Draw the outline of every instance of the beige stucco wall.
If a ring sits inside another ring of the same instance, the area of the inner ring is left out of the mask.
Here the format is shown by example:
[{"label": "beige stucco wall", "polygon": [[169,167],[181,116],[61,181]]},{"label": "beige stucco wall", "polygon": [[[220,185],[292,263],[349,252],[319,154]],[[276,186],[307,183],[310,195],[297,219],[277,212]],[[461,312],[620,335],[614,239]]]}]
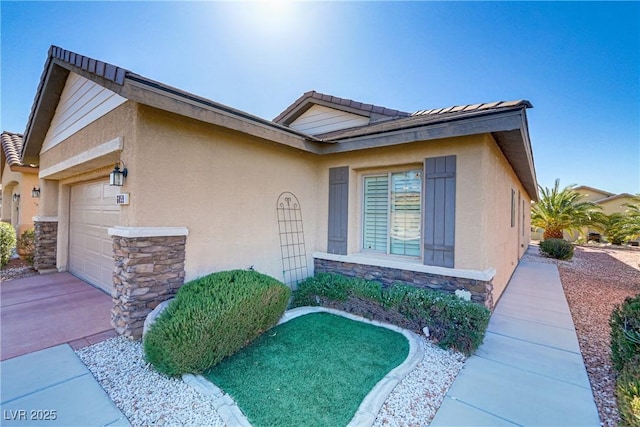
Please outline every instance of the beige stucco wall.
[{"label": "beige stucco wall", "polygon": [[255,138],[140,105],[138,114],[139,122],[136,147],[126,147],[124,155],[130,173],[123,190],[131,193],[131,205],[122,208],[122,225],[156,227],[185,226],[190,230],[187,239],[185,268],[186,281],[214,271],[249,267],[282,280],[282,265],[276,207],[277,198],[282,192],[289,191],[296,195],[301,203],[308,266],[312,272],[311,254],[316,245],[318,215],[317,196],[318,172],[316,156]]},{"label": "beige stucco wall", "polygon": [[583,195],[583,197],[581,201],[586,202],[596,202],[610,196],[609,193],[602,192],[595,189],[580,188],[575,190],[577,192]]},{"label": "beige stucco wall", "polygon": [[[40,199],[32,197],[32,191],[33,187],[39,187],[39,184],[36,171],[28,172],[12,171],[8,165],[4,169],[2,175],[2,198],[1,219],[12,224],[16,230],[18,236],[24,231],[33,227],[33,222],[32,218],[36,215]],[[13,201],[13,194],[19,194],[21,199],[17,202]]]},{"label": "beige stucco wall", "polygon": [[[496,269],[496,274],[493,281],[494,288],[493,292],[494,302],[498,299],[504,290],[520,259],[527,249],[530,239],[530,213],[531,199],[520,183],[511,167],[491,136],[486,134],[483,142],[482,163],[481,167],[482,175],[480,181],[481,185],[482,199],[477,207],[480,214],[479,221],[482,225],[482,230],[478,238],[474,240],[474,244],[482,248],[481,252],[484,263]],[[515,220],[513,228],[511,224],[511,190],[515,191]]]},{"label": "beige stucco wall", "polygon": [[[497,269],[493,280],[495,301],[502,293],[520,258],[526,250],[530,239],[530,207],[531,199],[519,182],[514,172],[489,134],[407,144],[400,147],[387,147],[332,155],[321,159],[318,199],[319,203],[318,242],[320,251],[327,251],[328,169],[332,167],[351,166],[349,193],[348,254],[360,253],[362,245],[362,194],[363,176],[373,172],[422,169],[424,158],[452,155],[456,155],[456,199],[455,268],[484,271],[491,268]],[[520,204],[516,208],[516,224],[511,228],[511,189],[516,190],[516,205],[520,194]],[[522,235],[522,216],[524,212],[524,235]]]},{"label": "beige stucco wall", "polygon": [[465,236],[476,236],[480,231],[480,225],[475,214],[479,198],[481,185],[477,161],[481,154],[481,136],[473,136],[407,144],[400,147],[387,147],[337,154],[321,158],[320,178],[319,180],[320,190],[318,194],[320,200],[319,217],[324,219],[318,223],[318,236],[325,236],[319,243],[319,251],[326,251],[328,196],[328,169],[333,167],[350,166],[351,170],[349,185],[348,254],[360,252],[362,244],[362,188],[364,175],[382,171],[388,172],[412,169],[422,170],[424,158],[451,155],[456,155],[456,219],[455,242],[455,268],[484,270],[486,264],[482,257],[477,256],[478,252],[474,239],[469,239]]},{"label": "beige stucco wall", "polygon": [[[414,168],[422,170],[424,158],[451,155],[457,155],[455,268],[484,271],[496,268],[494,300],[502,292],[529,240],[530,199],[490,135],[453,138],[319,156],[138,104],[127,102],[41,155],[41,170],[54,170],[69,160],[119,137],[123,151],[118,150],[42,177],[39,185],[48,191],[38,212],[42,216],[57,216],[59,221],[58,268],[65,269],[68,250],[69,188],[75,183],[107,177],[116,160],[124,161],[129,172],[121,191],[130,194],[130,205],[121,207],[118,225],[128,227],[188,227],[185,268],[187,281],[214,271],[249,267],[283,280],[280,242],[276,206],[277,197],[286,190],[295,194],[301,203],[308,268],[312,273],[313,251],[325,252],[327,243],[328,178],[329,167],[351,166],[348,253],[359,253],[361,248],[361,209],[363,176],[370,173]],[[516,227],[510,227],[511,189],[521,196],[516,211]],[[519,234],[524,213],[524,236]]]}]

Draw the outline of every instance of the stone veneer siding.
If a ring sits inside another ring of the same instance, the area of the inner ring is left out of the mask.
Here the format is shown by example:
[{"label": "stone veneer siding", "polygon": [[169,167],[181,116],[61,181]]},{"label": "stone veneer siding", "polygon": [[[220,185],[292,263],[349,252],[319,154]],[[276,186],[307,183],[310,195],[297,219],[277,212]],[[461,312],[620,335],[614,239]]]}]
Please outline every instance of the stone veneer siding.
[{"label": "stone veneer siding", "polygon": [[337,273],[345,276],[356,277],[368,280],[375,280],[382,283],[383,288],[389,287],[395,282],[401,282],[419,288],[437,290],[453,294],[456,290],[463,289],[471,292],[471,300],[485,306],[491,310],[493,309],[492,285],[491,281],[486,281],[448,276],[383,267],[315,258],[314,267],[316,273]]},{"label": "stone veneer siding", "polygon": [[56,269],[57,239],[58,221],[34,221],[35,239],[34,269],[38,270],[43,270]]},{"label": "stone veneer siding", "polygon": [[185,274],[184,268],[186,236],[138,237],[123,237],[113,235],[113,242],[115,269],[113,277],[114,288],[112,292],[113,305],[111,323],[117,332],[130,338],[136,339],[141,337],[146,316],[160,303],[174,296],[178,289],[183,285]]}]

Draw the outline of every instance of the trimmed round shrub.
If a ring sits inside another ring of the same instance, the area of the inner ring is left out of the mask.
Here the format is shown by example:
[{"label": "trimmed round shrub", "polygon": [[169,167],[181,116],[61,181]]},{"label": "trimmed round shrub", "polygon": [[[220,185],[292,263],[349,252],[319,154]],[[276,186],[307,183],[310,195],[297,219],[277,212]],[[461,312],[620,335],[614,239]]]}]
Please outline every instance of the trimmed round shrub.
[{"label": "trimmed round shrub", "polygon": [[174,300],[160,315],[144,337],[145,359],[159,371],[172,377],[186,373],[202,373],[219,363],[222,359],[235,353],[277,323],[286,308],[291,292],[285,285],[273,278],[254,271],[235,270],[215,273],[189,282],[179,289]]},{"label": "trimmed round shrub", "polygon": [[613,367],[620,373],[626,364],[637,355],[640,355],[640,294],[634,297],[629,297],[621,304],[616,306],[612,312],[609,323],[611,328],[610,336],[611,340],[611,358]]},{"label": "trimmed round shrub", "polygon": [[8,223],[4,222],[0,222],[0,267],[4,267],[8,263],[10,259],[12,254],[12,250],[16,244],[16,233],[12,225]]},{"label": "trimmed round shrub", "polygon": [[540,251],[545,255],[549,257],[561,260],[570,260],[573,256],[574,252],[574,248],[572,244],[562,239],[551,238],[540,242]]}]

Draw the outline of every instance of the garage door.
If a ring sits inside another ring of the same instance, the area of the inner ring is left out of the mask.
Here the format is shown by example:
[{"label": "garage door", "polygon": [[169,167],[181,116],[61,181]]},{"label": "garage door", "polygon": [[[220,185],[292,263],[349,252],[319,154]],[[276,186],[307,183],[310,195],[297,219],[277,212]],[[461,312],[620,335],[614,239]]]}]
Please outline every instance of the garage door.
[{"label": "garage door", "polygon": [[111,187],[107,181],[98,181],[71,186],[70,205],[69,271],[73,274],[111,294],[112,286],[112,277],[114,266],[112,240],[107,232],[108,228],[116,225],[119,215],[119,206],[115,204],[115,197],[120,187]]}]

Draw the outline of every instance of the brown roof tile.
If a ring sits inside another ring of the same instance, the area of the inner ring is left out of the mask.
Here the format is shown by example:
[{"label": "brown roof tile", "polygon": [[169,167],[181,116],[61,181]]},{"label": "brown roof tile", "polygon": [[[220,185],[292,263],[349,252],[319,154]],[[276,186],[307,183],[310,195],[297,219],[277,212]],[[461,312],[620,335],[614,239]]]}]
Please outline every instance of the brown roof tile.
[{"label": "brown roof tile", "polygon": [[23,143],[23,136],[24,135],[5,131],[0,135],[0,142],[5,155],[8,166],[21,165],[20,157]]}]

